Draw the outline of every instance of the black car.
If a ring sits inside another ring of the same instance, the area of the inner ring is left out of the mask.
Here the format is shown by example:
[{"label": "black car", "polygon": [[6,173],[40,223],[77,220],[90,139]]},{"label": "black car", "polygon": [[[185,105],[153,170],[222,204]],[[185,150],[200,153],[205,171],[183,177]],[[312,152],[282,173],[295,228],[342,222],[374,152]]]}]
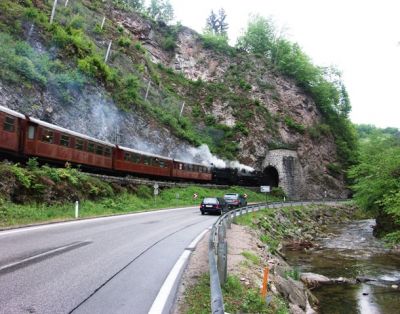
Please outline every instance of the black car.
[{"label": "black car", "polygon": [[229,208],[237,208],[245,206],[247,206],[247,202],[246,198],[242,195],[237,193],[227,193],[229,194],[225,194],[224,197],[225,200],[228,204]]},{"label": "black car", "polygon": [[228,205],[226,201],[223,198],[219,197],[206,197],[208,198],[204,198],[200,206],[200,210],[202,215],[206,213],[214,213],[221,214],[224,212],[228,211]]}]

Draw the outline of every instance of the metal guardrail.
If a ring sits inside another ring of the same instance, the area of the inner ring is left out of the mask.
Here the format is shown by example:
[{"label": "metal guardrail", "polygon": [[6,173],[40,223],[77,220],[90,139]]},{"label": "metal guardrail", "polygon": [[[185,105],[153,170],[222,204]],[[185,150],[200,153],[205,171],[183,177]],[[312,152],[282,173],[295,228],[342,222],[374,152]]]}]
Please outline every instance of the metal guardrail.
[{"label": "metal guardrail", "polygon": [[213,314],[224,314],[224,305],[221,287],[221,283],[225,283],[227,276],[227,249],[228,245],[226,239],[226,228],[230,229],[231,223],[234,218],[242,215],[258,211],[267,208],[278,208],[286,206],[297,206],[313,204],[326,204],[347,201],[347,199],[332,199],[326,200],[289,201],[285,202],[279,202],[261,203],[244,207],[229,211],[219,217],[212,227],[209,239],[209,249],[208,253],[209,261],[210,285],[211,295],[211,309]]}]

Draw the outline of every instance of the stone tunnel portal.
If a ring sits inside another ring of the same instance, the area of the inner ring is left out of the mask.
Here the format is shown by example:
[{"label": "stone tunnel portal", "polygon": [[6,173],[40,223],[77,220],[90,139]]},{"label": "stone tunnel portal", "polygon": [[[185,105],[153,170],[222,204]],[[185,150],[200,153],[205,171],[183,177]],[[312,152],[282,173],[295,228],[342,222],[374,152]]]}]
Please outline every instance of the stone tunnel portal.
[{"label": "stone tunnel portal", "polygon": [[264,170],[263,172],[264,176],[263,175],[262,183],[263,185],[267,185],[271,187],[278,187],[279,183],[279,176],[278,172],[276,168],[272,166],[267,166]]}]

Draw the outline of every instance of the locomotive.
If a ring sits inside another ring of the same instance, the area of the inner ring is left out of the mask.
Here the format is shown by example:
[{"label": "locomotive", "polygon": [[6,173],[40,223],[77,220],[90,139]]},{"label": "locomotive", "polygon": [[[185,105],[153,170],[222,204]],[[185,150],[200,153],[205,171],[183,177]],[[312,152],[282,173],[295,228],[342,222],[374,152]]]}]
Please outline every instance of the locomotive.
[{"label": "locomotive", "polygon": [[0,151],[4,154],[11,155],[20,158],[36,157],[45,162],[63,164],[67,162],[72,164],[79,165],[83,168],[98,172],[114,173],[122,175],[134,175],[163,180],[168,179],[231,185],[245,185],[252,186],[259,185],[260,175],[256,172],[243,171],[235,169],[210,167],[195,163],[190,163],[113,144],[93,138],[89,136],[66,129],[17,112],[0,105]]}]

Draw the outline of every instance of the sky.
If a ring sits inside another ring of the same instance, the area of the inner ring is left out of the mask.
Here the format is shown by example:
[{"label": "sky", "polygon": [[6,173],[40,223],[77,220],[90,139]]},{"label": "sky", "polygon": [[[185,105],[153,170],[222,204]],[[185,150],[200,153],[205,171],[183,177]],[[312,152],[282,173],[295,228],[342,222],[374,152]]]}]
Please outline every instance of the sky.
[{"label": "sky", "polygon": [[183,24],[201,33],[212,8],[216,13],[221,7],[225,10],[229,26],[228,35],[232,44],[236,43],[236,38],[242,34],[247,25],[250,15],[255,13],[268,18],[272,18],[278,28],[284,31],[285,37],[293,42],[297,42],[311,59],[315,65],[324,66],[336,66],[342,73],[342,77],[350,97],[352,108],[350,115],[352,122],[359,124],[372,124],[378,127],[395,127],[400,128],[400,0],[394,0],[248,0],[244,1],[228,0],[169,0],[174,7],[175,19]]}]

